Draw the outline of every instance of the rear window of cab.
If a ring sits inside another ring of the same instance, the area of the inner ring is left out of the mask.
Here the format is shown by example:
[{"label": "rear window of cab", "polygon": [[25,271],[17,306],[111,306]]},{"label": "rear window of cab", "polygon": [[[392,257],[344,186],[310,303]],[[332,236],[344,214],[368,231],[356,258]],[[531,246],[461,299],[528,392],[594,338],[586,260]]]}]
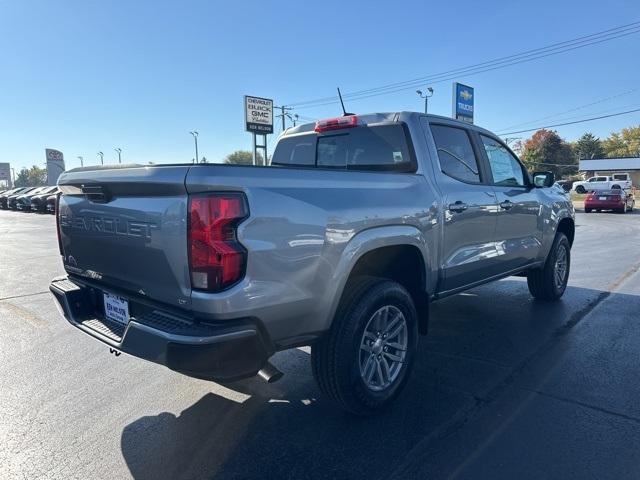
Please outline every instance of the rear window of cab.
[{"label": "rear window of cab", "polygon": [[364,126],[342,129],[319,135],[314,132],[283,137],[277,145],[271,162],[273,166],[302,167],[310,167],[345,170],[415,172],[416,168],[415,158],[408,139],[408,133],[404,124]]}]

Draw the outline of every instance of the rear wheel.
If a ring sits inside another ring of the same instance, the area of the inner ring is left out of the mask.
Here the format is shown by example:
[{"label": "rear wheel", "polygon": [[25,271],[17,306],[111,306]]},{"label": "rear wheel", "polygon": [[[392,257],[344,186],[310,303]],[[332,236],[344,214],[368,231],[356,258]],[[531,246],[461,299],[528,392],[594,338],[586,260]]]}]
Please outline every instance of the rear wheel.
[{"label": "rear wheel", "polygon": [[585,213],[591,213],[592,209],[590,208],[585,208]]},{"label": "rear wheel", "polygon": [[624,214],[627,212],[627,206],[626,201],[623,205],[623,207],[618,210],[619,213]]},{"label": "rear wheel", "polygon": [[349,283],[330,330],[322,339],[312,346],[312,363],[313,373],[321,391],[342,408],[359,415],[371,414],[391,403],[400,392],[408,379],[414,360],[418,334],[416,310],[411,296],[403,286],[390,280],[371,277],[359,277]]},{"label": "rear wheel", "polygon": [[530,292],[537,299],[548,301],[554,301],[559,299],[563,295],[567,285],[570,268],[570,245],[566,236],[562,233],[558,232],[543,268],[528,271],[527,281]]}]

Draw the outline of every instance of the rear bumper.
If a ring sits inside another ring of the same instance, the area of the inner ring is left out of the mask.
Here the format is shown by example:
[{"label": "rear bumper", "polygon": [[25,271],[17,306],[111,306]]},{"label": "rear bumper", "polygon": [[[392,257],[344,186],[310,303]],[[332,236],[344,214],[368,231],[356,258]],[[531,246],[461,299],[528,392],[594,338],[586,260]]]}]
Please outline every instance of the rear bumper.
[{"label": "rear bumper", "polygon": [[605,210],[614,209],[619,209],[624,207],[624,201],[597,201],[593,202],[584,201],[584,208],[599,209]]},{"label": "rear bumper", "polygon": [[49,287],[62,315],[75,327],[115,349],[165,366],[175,371],[197,378],[220,381],[230,381],[255,375],[265,364],[273,352],[269,341],[261,332],[256,323],[248,319],[244,319],[219,325],[197,323],[160,310],[148,310],[136,316],[131,313],[131,319],[126,326],[104,318],[101,297],[102,291],[92,287],[79,284],[66,277],[53,280]]}]

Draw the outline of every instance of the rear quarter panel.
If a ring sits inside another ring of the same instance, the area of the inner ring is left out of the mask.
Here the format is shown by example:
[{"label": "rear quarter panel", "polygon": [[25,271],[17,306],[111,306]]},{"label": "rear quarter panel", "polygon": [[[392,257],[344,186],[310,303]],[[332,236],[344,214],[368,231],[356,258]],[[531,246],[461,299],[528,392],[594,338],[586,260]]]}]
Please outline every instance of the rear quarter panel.
[{"label": "rear quarter panel", "polygon": [[379,246],[408,243],[419,248],[427,265],[434,265],[432,231],[438,223],[438,207],[434,193],[421,174],[377,173],[269,167],[215,166],[201,166],[190,170],[186,183],[189,194],[211,191],[242,191],[247,195],[251,216],[239,226],[238,236],[249,252],[246,277],[241,283],[220,294],[192,293],[192,305],[195,310],[207,312],[217,318],[247,315],[259,317],[267,327],[273,339],[282,347],[290,343],[304,343],[305,338],[327,329],[350,270],[361,255]]}]

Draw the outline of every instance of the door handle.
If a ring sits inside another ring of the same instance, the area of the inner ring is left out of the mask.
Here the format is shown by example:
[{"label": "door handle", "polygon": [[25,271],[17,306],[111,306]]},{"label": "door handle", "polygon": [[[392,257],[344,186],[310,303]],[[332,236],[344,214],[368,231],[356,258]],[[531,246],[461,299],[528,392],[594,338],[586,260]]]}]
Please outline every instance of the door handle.
[{"label": "door handle", "polygon": [[502,202],[499,205],[501,209],[508,210],[514,206],[514,205],[511,201],[507,200]]},{"label": "door handle", "polygon": [[467,209],[468,205],[467,204],[460,201],[456,201],[455,203],[449,204],[448,209],[453,212],[461,212]]}]

